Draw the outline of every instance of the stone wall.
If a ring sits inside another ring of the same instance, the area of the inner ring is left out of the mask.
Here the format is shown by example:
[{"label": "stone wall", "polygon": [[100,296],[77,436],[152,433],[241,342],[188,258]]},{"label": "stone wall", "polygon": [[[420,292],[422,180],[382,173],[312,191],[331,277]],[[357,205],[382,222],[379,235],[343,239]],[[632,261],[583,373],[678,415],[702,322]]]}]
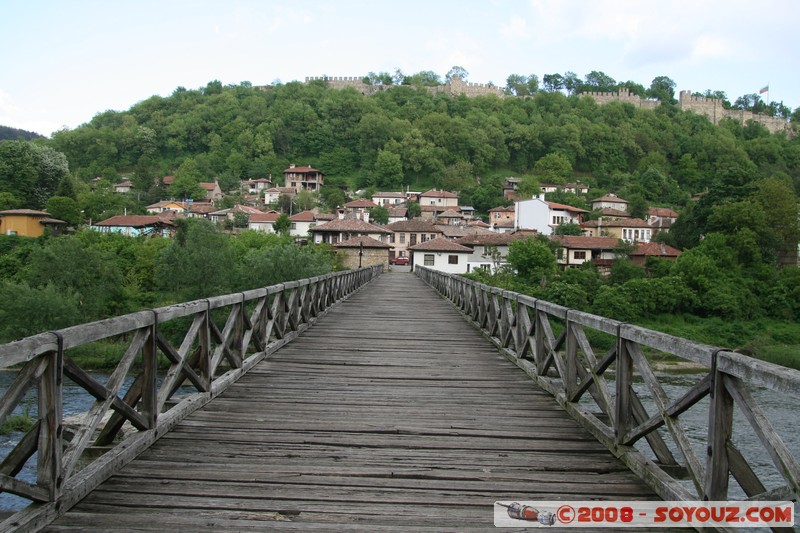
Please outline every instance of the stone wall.
[{"label": "stone wall", "polygon": [[[503,89],[492,85],[463,82],[460,78],[454,77],[451,81],[439,86],[426,88],[431,94],[445,94],[453,96],[464,95],[471,97],[482,96],[493,94],[501,98],[505,96]],[[393,87],[392,85],[371,85],[363,83],[363,77],[305,77],[305,83],[317,80],[325,81],[329,87],[336,89],[341,89],[352,87],[365,95],[369,95],[389,89]]]},{"label": "stone wall", "polygon": [[[363,256],[360,257],[362,267],[369,267],[379,265],[384,265],[385,269],[389,267],[389,248],[367,248],[366,246],[363,250]],[[342,265],[347,268],[354,269],[359,268],[359,248],[341,248],[336,251],[342,259]]]},{"label": "stone wall", "polygon": [[752,120],[763,125],[772,133],[783,131],[790,132],[791,126],[789,121],[780,117],[773,117],[762,115],[739,109],[725,109],[722,104],[722,100],[697,96],[693,96],[690,90],[685,90],[680,92],[680,96],[679,103],[680,109],[685,111],[690,110],[697,114],[706,116],[713,124],[718,125],[723,118],[730,118],[742,124]]},{"label": "stone wall", "polygon": [[628,103],[638,108],[652,109],[656,109],[661,102],[656,99],[647,99],[635,94],[631,94],[628,88],[622,88],[615,92],[588,92],[580,93],[580,96],[590,96],[600,105],[606,104],[612,102],[619,102]]}]

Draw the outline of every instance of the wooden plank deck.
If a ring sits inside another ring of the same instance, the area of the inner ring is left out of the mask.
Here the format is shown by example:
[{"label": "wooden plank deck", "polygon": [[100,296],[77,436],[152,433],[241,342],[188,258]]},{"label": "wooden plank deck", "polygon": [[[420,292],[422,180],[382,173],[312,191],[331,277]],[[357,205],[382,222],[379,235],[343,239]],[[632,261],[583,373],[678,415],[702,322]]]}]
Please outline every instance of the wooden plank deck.
[{"label": "wooden plank deck", "polygon": [[493,501],[501,500],[657,499],[654,493],[572,420],[546,394],[536,389],[527,376],[503,357],[445,301],[412,274],[388,272],[318,322],[311,330],[253,369],[225,393],[195,413],[49,527],[47,531],[270,531],[420,531],[484,531],[493,529]]}]

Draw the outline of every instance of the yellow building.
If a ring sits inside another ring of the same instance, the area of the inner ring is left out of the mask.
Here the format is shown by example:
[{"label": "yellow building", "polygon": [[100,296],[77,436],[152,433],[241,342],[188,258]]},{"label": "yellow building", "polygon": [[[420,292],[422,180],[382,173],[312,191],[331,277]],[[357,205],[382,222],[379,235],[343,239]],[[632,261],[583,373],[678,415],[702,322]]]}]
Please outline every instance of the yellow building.
[{"label": "yellow building", "polygon": [[23,209],[10,210],[0,211],[0,233],[4,235],[17,235],[29,237],[38,237],[44,234],[46,225],[63,225],[65,222],[50,217],[49,213],[42,211]]}]

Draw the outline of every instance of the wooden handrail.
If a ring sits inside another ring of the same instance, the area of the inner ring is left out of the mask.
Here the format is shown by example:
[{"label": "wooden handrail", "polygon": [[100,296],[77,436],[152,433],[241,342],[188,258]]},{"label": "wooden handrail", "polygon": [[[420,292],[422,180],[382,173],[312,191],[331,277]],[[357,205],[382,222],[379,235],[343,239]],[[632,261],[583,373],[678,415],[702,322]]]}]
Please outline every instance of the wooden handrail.
[{"label": "wooden handrail", "polygon": [[[797,500],[800,495],[800,464],[749,391],[755,385],[780,393],[797,395],[800,388],[800,372],[722,349],[572,309],[510,291],[505,291],[459,276],[417,266],[414,272],[458,308],[464,317],[553,397],[565,410],[654,489],[664,500],[730,500],[729,479],[732,474],[748,500]],[[743,457],[733,437],[734,406],[743,413],[749,427],[758,438],[763,451],[784,479],[780,486],[768,488]],[[667,396],[656,372],[645,355],[648,351],[665,353],[695,364],[700,370],[697,382],[674,401]],[[708,396],[706,457],[697,456],[680,417],[691,410],[705,409],[699,402]],[[604,353],[591,344],[587,332],[600,332],[614,339]],[[641,381],[653,402],[648,411],[634,385],[634,375]],[[657,430],[666,427],[666,437]],[[690,486],[680,480],[691,480]]]},{"label": "wooden handrail", "polygon": [[[382,265],[339,272],[243,292],[214,297],[121,316],[41,334],[0,346],[0,370],[17,369],[13,382],[0,396],[0,424],[4,423],[31,391],[37,395],[38,405],[34,424],[0,463],[0,489],[36,502],[0,523],[0,531],[35,531],[49,524],[185,417],[225,390],[254,365],[302,333],[329,310],[382,272]],[[100,341],[119,345],[120,360],[104,384],[98,381],[72,361],[69,350]],[[65,428],[62,391],[65,376],[95,398],[94,404],[69,431]],[[18,474],[36,453],[36,480],[22,479]],[[168,370],[159,374],[157,357],[160,352],[170,362]],[[86,451],[100,447],[106,451],[98,457]],[[133,375],[133,381],[124,392],[126,378]]]}]

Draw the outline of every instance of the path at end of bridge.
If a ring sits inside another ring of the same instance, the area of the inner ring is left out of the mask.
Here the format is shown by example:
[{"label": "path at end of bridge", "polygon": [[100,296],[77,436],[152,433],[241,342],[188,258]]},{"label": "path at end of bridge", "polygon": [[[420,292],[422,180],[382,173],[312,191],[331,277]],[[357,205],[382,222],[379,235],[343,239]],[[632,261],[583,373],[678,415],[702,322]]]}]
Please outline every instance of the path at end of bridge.
[{"label": "path at end of bridge", "polygon": [[650,489],[565,413],[547,393],[538,390],[525,373],[508,361],[446,301],[414,275],[388,272],[358,291],[304,334],[256,366],[227,391],[190,416],[45,530],[50,531],[424,531],[482,531],[493,529],[494,501],[658,499]]}]

